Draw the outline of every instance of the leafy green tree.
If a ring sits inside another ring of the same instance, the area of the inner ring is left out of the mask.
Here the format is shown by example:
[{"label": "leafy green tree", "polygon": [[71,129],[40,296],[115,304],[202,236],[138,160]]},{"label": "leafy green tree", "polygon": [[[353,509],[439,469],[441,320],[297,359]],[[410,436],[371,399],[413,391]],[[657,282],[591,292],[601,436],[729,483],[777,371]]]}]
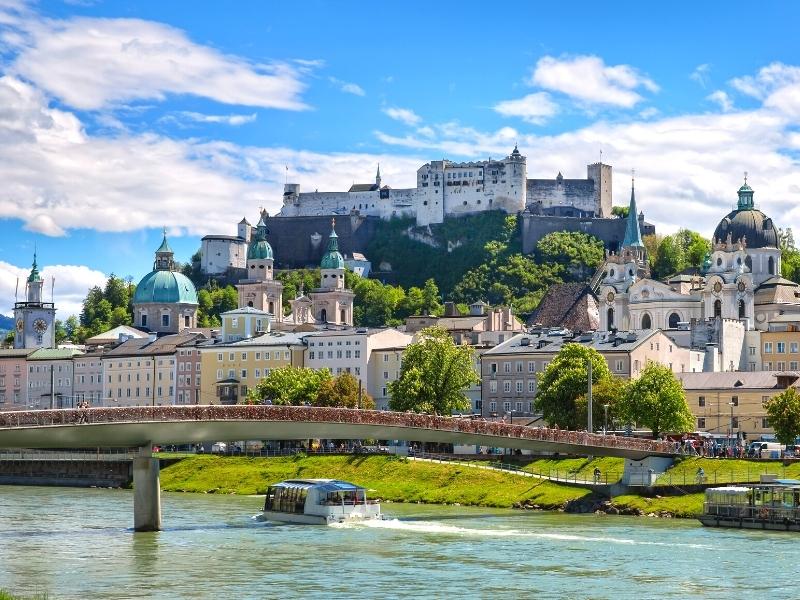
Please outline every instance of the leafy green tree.
[{"label": "leafy green tree", "polygon": [[685,268],[686,262],[684,249],[679,240],[672,236],[666,236],[662,240],[658,248],[656,259],[651,264],[654,276],[661,278],[669,276],[680,271]]},{"label": "leafy green tree", "polygon": [[73,314],[66,319],[65,324],[65,331],[67,339],[74,341],[78,340],[78,331],[80,326],[78,318]]},{"label": "leafy green tree", "polygon": [[675,235],[683,250],[685,264],[684,268],[687,266],[698,268],[702,266],[705,257],[711,250],[711,244],[709,240],[703,237],[697,232],[686,229],[680,229]]},{"label": "leafy green tree", "polygon": [[318,406],[370,409],[375,409],[375,401],[363,388],[359,398],[359,381],[350,373],[344,372],[332,379],[328,378],[322,381],[313,405]]},{"label": "leafy green tree", "polygon": [[627,218],[629,211],[629,206],[612,206],[612,215],[622,218]]},{"label": "leafy green tree", "polygon": [[[593,427],[595,431],[601,430],[606,422],[610,428],[619,417],[621,400],[625,393],[627,383],[623,379],[612,376],[593,383],[592,392],[593,408],[592,412],[593,420]],[[575,400],[578,423],[588,423],[588,399],[586,393]],[[603,406],[608,406],[607,410]]]},{"label": "leafy green tree", "polygon": [[589,271],[593,272],[604,261],[604,246],[602,241],[593,236],[580,232],[559,231],[548,234],[541,238],[537,243],[537,253],[541,263],[556,263],[564,266],[571,273],[577,273],[579,277]]},{"label": "leafy green tree", "polygon": [[795,388],[787,388],[786,390],[768,400],[765,405],[769,423],[775,433],[776,438],[781,444],[788,445],[794,444],[800,433],[800,395]]},{"label": "leafy green tree", "polygon": [[[537,409],[541,411],[545,420],[550,424],[569,429],[581,429],[586,427],[587,421],[586,398],[588,379],[588,363],[592,364],[592,385],[613,377],[603,356],[595,349],[576,343],[568,343],[563,346],[543,372],[539,374],[539,383],[535,403]],[[583,397],[583,410],[579,409]]]},{"label": "leafy green tree", "polygon": [[4,339],[4,346],[9,348],[13,347],[15,338],[15,331],[11,329],[6,335]]},{"label": "leafy green tree", "polygon": [[63,343],[67,338],[67,332],[66,328],[64,324],[60,319],[56,319],[54,325],[55,341],[56,345]]},{"label": "leafy green tree", "polygon": [[432,327],[420,331],[418,341],[409,345],[405,350],[399,379],[389,383],[390,405],[391,410],[448,415],[456,411],[468,411],[472,407],[464,392],[470,386],[480,381],[473,368],[473,356],[471,347],[456,345],[449,333],[444,328]]},{"label": "leafy green tree", "polygon": [[278,405],[311,405],[316,402],[321,386],[324,382],[332,379],[330,371],[326,369],[319,370],[288,366],[274,369],[253,388],[248,393],[248,401],[268,401]]},{"label": "leafy green tree", "polygon": [[639,378],[631,382],[627,387],[620,406],[620,414],[623,419],[646,427],[652,431],[655,438],[662,433],[669,432],[681,433],[691,431],[694,426],[694,418],[687,403],[682,385],[672,372],[669,367],[655,362],[648,362]]},{"label": "leafy green tree", "polygon": [[377,327],[387,325],[396,325],[401,323],[395,316],[398,305],[406,297],[403,288],[381,283],[379,280],[355,277],[352,290],[355,294],[354,305],[354,323],[359,326]]}]

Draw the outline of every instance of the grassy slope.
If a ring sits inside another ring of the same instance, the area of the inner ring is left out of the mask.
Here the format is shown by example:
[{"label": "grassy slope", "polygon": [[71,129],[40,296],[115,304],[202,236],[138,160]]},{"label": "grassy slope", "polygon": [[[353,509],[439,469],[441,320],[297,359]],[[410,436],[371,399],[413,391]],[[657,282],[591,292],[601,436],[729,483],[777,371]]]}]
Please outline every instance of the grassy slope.
[{"label": "grassy slope", "polygon": [[694,457],[677,461],[674,466],[658,479],[657,483],[665,485],[679,485],[695,483],[698,468],[703,468],[706,482],[724,484],[736,482],[758,481],[759,474],[766,473],[774,474],[783,477],[796,478],[800,476],[800,463],[794,463],[786,467],[779,461],[753,461],[734,459],[719,459]]},{"label": "grassy slope", "polygon": [[[600,469],[602,477],[614,481],[621,478],[624,466],[624,458],[599,457],[594,459],[584,458],[570,458],[560,459],[544,458],[535,460],[524,466],[523,470],[539,474],[555,477],[571,477],[576,476],[580,479],[592,480],[595,467]],[[616,478],[612,478],[612,474],[616,475]]]},{"label": "grassy slope", "polygon": [[468,467],[411,461],[400,458],[380,456],[334,456],[259,458],[200,456],[183,460],[161,470],[161,485],[163,490],[172,491],[249,494],[264,493],[268,485],[286,479],[304,477],[308,478],[325,477],[349,480],[373,490],[372,495],[387,500],[408,502],[445,503],[499,507],[512,507],[514,503],[528,500],[545,508],[558,508],[566,501],[587,496],[589,491],[513,475]]},{"label": "grassy slope", "polygon": [[618,507],[623,507],[638,508],[647,513],[662,511],[667,511],[678,517],[683,517],[690,518],[699,516],[702,512],[704,495],[703,493],[695,493],[679,496],[668,496],[657,498],[650,498],[634,495],[626,495],[618,496],[613,498],[613,504]]}]

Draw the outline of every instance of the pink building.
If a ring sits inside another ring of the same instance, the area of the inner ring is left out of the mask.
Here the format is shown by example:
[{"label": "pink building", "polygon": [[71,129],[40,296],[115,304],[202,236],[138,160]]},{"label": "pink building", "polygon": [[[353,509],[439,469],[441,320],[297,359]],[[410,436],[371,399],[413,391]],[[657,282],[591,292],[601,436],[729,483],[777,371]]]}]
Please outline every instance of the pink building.
[{"label": "pink building", "polygon": [[207,341],[204,337],[186,342],[176,348],[176,362],[177,378],[175,403],[178,405],[208,403],[200,398],[201,368],[201,361],[200,352],[196,345]]},{"label": "pink building", "polygon": [[26,358],[36,349],[0,349],[0,411],[15,410],[27,410],[27,371]]}]

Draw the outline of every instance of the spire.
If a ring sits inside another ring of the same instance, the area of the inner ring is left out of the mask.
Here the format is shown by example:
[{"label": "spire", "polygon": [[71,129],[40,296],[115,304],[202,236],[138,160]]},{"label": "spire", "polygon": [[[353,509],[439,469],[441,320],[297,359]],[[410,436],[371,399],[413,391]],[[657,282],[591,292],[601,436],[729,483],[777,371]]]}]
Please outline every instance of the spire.
[{"label": "spire", "polygon": [[746,170],[744,173],[744,182],[738,191],[738,210],[750,210],[754,208],[754,203],[753,199],[754,191],[747,183],[747,178],[748,174]]},{"label": "spire", "polygon": [[623,243],[623,247],[644,247],[641,237],[635,198],[635,194],[634,177],[632,172],[632,179],[631,196],[627,218],[626,230]]},{"label": "spire", "polygon": [[163,229],[163,234],[162,243],[156,251],[155,256],[154,270],[165,271],[172,271],[174,268],[174,258],[173,260],[174,253],[167,241],[166,233],[167,231],[165,226]]},{"label": "spire", "polygon": [[335,230],[335,216],[331,221],[332,230],[329,236],[327,252],[338,252],[338,237]]},{"label": "spire", "polygon": [[378,162],[376,177],[375,181],[377,186],[380,187],[381,183],[380,165]]},{"label": "spire", "polygon": [[41,277],[38,270],[37,259],[37,255],[36,250],[34,251],[32,267],[28,280],[29,283],[41,281]]},{"label": "spire", "polygon": [[167,231],[165,226],[163,229],[163,234],[162,243],[156,251],[156,253],[173,253],[173,252],[167,241],[167,236],[166,238]]}]

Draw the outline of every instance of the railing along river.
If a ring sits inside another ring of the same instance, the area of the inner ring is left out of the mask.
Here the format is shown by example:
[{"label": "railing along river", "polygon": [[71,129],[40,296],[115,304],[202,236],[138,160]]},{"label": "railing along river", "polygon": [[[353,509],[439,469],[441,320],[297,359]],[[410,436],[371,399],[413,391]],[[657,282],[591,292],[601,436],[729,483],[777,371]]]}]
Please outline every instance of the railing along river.
[{"label": "railing along river", "polygon": [[668,442],[541,427],[530,427],[480,419],[430,415],[417,413],[321,407],[260,405],[192,405],[160,407],[124,407],[19,411],[0,413],[0,428],[14,428],[68,425],[174,421],[274,421],[352,424],[414,428],[524,439],[528,440],[669,454],[675,454],[674,444]]}]

